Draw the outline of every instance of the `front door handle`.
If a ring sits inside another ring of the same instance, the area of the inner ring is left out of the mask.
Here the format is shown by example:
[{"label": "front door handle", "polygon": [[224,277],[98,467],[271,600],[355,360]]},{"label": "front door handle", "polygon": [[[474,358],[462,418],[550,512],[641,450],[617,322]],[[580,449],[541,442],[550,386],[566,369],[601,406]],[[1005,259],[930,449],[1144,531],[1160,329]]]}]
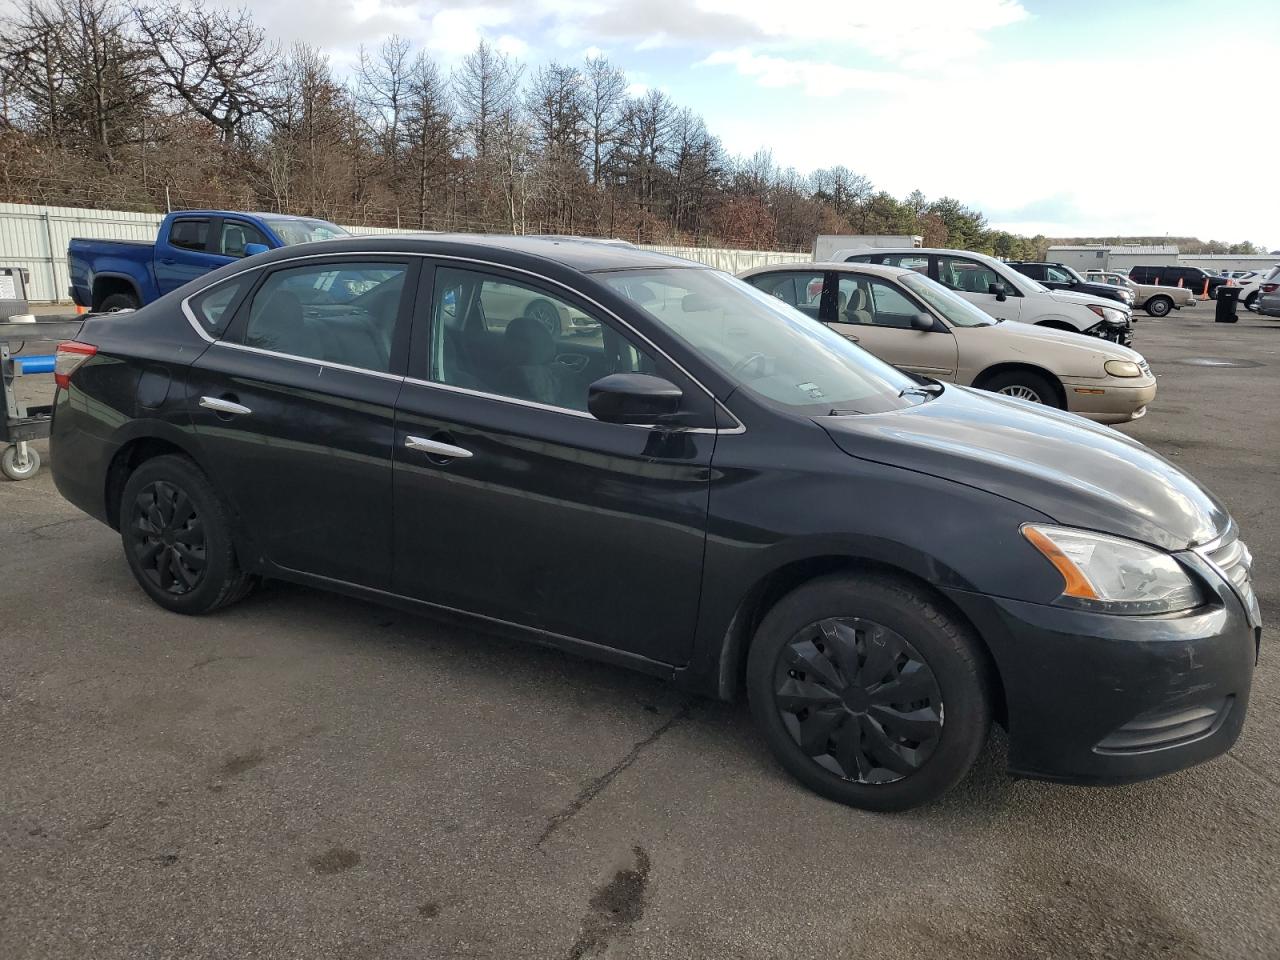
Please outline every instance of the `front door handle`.
[{"label": "front door handle", "polygon": [[464,459],[473,457],[472,452],[463,448],[436,440],[409,435],[405,439],[405,448],[427,453],[433,457],[444,459]]},{"label": "front door handle", "polygon": [[223,414],[245,415],[252,412],[250,408],[234,401],[215,397],[203,396],[198,403],[202,407]]},{"label": "front door handle", "polygon": [[853,342],[859,342],[859,337],[853,334],[844,333],[846,334],[842,334],[843,337]]}]

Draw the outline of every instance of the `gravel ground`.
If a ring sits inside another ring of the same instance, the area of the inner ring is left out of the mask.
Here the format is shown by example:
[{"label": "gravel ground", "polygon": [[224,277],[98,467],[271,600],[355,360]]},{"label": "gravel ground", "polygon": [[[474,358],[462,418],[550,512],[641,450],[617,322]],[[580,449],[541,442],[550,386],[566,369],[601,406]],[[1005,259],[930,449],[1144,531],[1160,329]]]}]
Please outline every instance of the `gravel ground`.
[{"label": "gravel ground", "polygon": [[[0,486],[0,958],[757,957],[1280,957],[1279,676],[1266,637],[1246,730],[1229,756],[1155,782],[1101,790],[1009,780],[998,734],[971,776],[944,801],[903,816],[868,815],[825,802],[794,784],[769,759],[744,707],[691,699],[654,680],[395,611],[291,586],[273,586],[220,615],[190,621],[159,611],[131,583],[115,535],[65,504],[44,469],[34,480]],[[1255,554],[1265,620],[1280,618],[1279,420],[1272,406],[1280,368],[1280,323],[1245,315],[1237,326],[1217,326],[1204,306],[1138,325],[1136,342],[1160,375],[1160,394],[1147,419],[1121,428],[1183,465],[1227,501]],[[1196,358],[1243,360],[1252,366],[1196,365]]]}]

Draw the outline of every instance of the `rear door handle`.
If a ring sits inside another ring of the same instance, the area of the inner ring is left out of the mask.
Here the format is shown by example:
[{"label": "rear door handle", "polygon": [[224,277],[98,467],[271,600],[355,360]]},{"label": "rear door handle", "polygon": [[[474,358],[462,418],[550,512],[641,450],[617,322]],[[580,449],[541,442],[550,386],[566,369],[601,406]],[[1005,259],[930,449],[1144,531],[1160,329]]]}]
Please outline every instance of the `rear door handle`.
[{"label": "rear door handle", "polygon": [[435,440],[410,435],[405,438],[404,444],[406,448],[427,453],[435,457],[446,459],[464,459],[473,457],[472,452],[461,447]]},{"label": "rear door handle", "polygon": [[859,342],[859,337],[855,335],[846,333],[841,336],[853,342]]},{"label": "rear door handle", "polygon": [[201,407],[225,414],[246,415],[252,412],[250,408],[236,402],[220,398],[204,396],[198,401]]}]

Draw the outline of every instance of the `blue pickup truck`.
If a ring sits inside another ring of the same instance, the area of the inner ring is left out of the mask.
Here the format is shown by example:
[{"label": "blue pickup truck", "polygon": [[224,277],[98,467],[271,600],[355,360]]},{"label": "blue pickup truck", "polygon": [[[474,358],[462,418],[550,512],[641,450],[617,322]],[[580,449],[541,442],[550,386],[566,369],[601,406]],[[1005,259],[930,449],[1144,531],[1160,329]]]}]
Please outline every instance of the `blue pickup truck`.
[{"label": "blue pickup truck", "polygon": [[97,311],[138,308],[204,274],[240,258],[284,246],[349,235],[343,228],[319,219],[273,214],[252,214],[224,211],[183,211],[168,214],[162,223],[155,242],[74,238],[70,241],[68,252],[71,297],[77,305]]}]

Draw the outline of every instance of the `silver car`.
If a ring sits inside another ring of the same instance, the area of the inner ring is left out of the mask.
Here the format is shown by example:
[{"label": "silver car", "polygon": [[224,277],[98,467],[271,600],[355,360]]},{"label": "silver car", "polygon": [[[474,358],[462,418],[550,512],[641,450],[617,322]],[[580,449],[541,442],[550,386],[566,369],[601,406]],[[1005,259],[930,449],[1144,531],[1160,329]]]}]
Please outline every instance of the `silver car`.
[{"label": "silver car", "polygon": [[1280,265],[1271,269],[1265,276],[1259,286],[1255,308],[1259,314],[1266,316],[1280,316]]}]

